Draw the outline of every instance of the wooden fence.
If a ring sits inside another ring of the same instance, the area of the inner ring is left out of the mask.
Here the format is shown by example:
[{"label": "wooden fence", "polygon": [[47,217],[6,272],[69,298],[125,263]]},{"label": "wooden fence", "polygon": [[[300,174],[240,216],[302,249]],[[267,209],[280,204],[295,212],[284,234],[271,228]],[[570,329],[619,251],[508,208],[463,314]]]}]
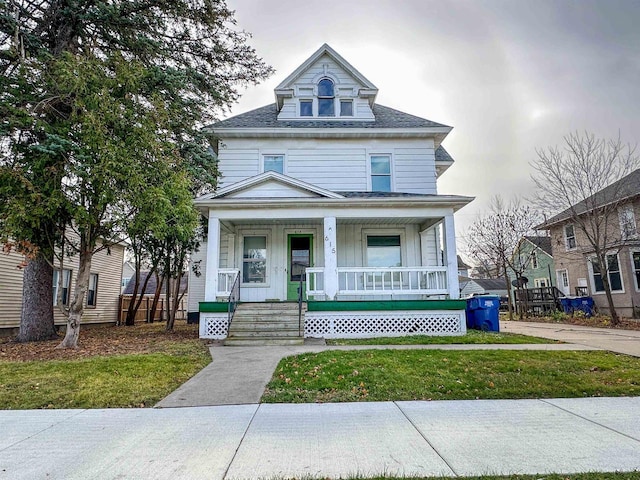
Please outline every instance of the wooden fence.
[{"label": "wooden fence", "polygon": [[[135,321],[148,322],[156,322],[165,321],[165,299],[164,294],[160,296],[153,319],[149,319],[153,302],[153,295],[145,295],[135,316]],[[132,299],[132,295],[121,295],[119,301],[119,322],[124,323],[126,319],[128,309]],[[183,320],[187,318],[187,300],[185,295],[181,300],[176,313],[176,320]]]}]

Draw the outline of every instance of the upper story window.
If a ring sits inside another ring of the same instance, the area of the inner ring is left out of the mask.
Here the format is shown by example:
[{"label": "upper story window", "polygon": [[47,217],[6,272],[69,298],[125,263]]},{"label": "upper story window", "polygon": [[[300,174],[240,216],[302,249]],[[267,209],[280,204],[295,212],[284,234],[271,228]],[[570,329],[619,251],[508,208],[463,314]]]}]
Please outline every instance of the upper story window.
[{"label": "upper story window", "polygon": [[538,261],[537,252],[533,252],[531,255],[531,268],[533,269],[537,269],[539,266]]},{"label": "upper story window", "polygon": [[318,83],[318,116],[335,116],[335,108],[334,103],[335,95],[334,82],[325,78]]},{"label": "upper story window", "polygon": [[265,172],[269,171],[273,171],[284,175],[284,155],[279,154],[277,155],[263,155],[263,171]]},{"label": "upper story window", "polygon": [[633,205],[626,205],[619,208],[618,211],[618,215],[621,231],[622,240],[635,237],[637,234],[637,228],[633,209]]},{"label": "upper story window", "polygon": [[348,99],[350,100],[340,100],[340,116],[353,116],[353,100]]},{"label": "upper story window", "polygon": [[390,155],[371,155],[370,159],[371,175],[371,191],[380,192],[391,192],[391,159]]},{"label": "upper story window", "polygon": [[574,225],[570,224],[571,225],[565,225],[564,229],[565,245],[567,250],[574,250],[577,246],[575,234]]},{"label": "upper story window", "polygon": [[300,116],[303,117],[312,117],[313,115],[313,100],[308,99],[306,100],[300,100]]}]

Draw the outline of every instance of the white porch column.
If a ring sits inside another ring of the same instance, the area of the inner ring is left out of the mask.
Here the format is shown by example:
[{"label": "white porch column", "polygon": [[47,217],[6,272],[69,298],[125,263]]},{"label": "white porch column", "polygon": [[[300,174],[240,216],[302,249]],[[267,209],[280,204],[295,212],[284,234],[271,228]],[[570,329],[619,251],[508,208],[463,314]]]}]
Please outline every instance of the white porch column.
[{"label": "white porch column", "polygon": [[444,216],[444,232],[445,254],[447,269],[447,282],[450,298],[455,299],[459,298],[459,286],[457,264],[457,259],[455,235],[455,226],[453,213]]},{"label": "white porch column", "polygon": [[220,222],[218,218],[213,215],[213,211],[209,209],[208,226],[207,253],[207,259],[205,277],[205,301],[216,302],[216,295],[218,288],[218,279],[220,243]]},{"label": "white porch column", "polygon": [[334,300],[338,292],[338,279],[337,250],[336,229],[337,231],[336,217],[324,217],[324,289],[326,297],[330,300]]}]

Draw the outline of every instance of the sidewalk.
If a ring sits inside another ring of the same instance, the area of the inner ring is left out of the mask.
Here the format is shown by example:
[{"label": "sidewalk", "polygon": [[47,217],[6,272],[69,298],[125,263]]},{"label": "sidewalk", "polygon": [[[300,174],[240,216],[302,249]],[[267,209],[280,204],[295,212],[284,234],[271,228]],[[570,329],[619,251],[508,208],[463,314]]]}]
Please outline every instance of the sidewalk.
[{"label": "sidewalk", "polygon": [[606,471],[631,471],[640,469],[640,397],[578,399],[346,403],[342,404],[269,404],[167,409],[141,409],[0,411],[0,480],[65,479],[120,479],[157,480],[322,478],[388,476],[455,476],[492,474]]},{"label": "sidewalk", "polygon": [[633,356],[640,357],[640,331],[587,327],[574,325],[532,322],[510,321],[500,321],[502,332],[520,334],[558,340],[569,343],[603,349]]}]

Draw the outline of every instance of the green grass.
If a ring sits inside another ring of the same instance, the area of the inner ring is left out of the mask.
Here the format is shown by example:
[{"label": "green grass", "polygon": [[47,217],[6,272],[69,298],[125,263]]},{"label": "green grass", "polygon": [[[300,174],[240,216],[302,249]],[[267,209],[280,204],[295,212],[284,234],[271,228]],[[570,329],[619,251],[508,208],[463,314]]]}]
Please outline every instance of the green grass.
[{"label": "green grass", "polygon": [[501,399],[640,395],[640,358],[597,351],[448,351],[426,350],[362,350],[358,351],[328,351],[316,354],[304,354],[286,358],[281,361],[262,398],[263,402],[278,403],[416,400]]},{"label": "green grass", "polygon": [[538,344],[559,343],[553,340],[521,335],[496,332],[485,332],[477,330],[468,330],[467,334],[459,336],[436,336],[420,335],[396,337],[391,337],[360,339],[342,339],[328,340],[326,344],[333,345],[398,345],[441,344]]},{"label": "green grass", "polygon": [[0,362],[0,409],[80,408],[143,407],[152,406],[208,364],[211,359],[207,349],[198,341],[167,346],[163,353],[157,353],[96,357],[81,360],[12,362]]},{"label": "green grass", "polygon": [[[616,472],[614,473],[590,473],[568,474],[548,474],[526,475],[517,475],[495,476],[490,475],[484,476],[460,477],[454,477],[460,480],[638,480],[640,477],[640,472]],[[424,480],[441,480],[450,479],[453,477],[425,477]],[[395,480],[394,477],[377,477],[371,480]],[[421,477],[402,477],[402,480],[419,480]],[[399,477],[397,480],[401,480]]]}]

